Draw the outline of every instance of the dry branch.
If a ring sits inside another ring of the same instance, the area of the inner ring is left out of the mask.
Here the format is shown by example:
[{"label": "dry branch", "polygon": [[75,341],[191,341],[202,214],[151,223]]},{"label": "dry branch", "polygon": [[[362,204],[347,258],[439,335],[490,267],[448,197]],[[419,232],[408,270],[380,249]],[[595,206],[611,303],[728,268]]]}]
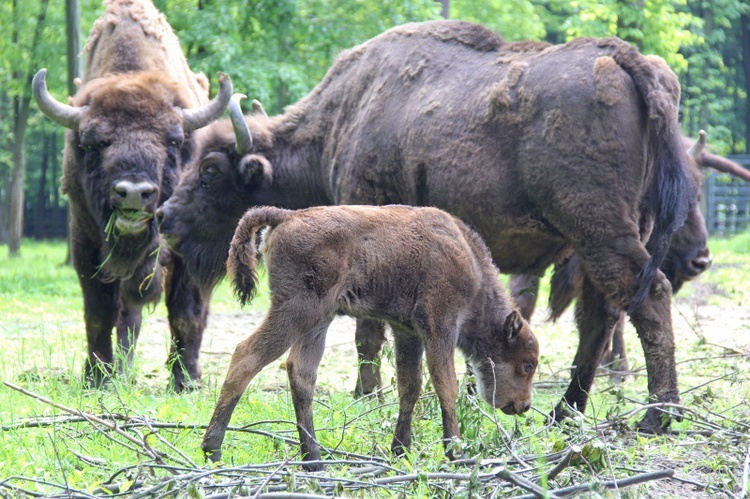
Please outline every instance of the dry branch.
[{"label": "dry branch", "polygon": [[[560,497],[585,491],[594,490],[598,488],[615,489],[623,488],[629,486],[665,478],[671,478],[674,474],[674,470],[666,469],[636,475],[618,480],[599,482],[595,481],[584,484],[562,488],[550,491]],[[520,496],[516,499],[534,499],[536,496],[532,494]]]}]

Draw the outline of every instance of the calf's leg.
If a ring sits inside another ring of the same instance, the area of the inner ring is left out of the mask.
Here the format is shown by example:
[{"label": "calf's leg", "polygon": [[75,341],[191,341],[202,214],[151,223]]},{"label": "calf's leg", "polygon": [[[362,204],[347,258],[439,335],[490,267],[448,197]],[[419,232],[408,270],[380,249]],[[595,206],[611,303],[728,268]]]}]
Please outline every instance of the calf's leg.
[{"label": "calf's leg", "polygon": [[[286,365],[297,422],[302,458],[307,461],[319,461],[321,458],[319,445],[316,439],[313,418],[312,405],[317,376],[317,370],[324,352],[326,333],[331,321],[330,317],[300,338],[292,347]],[[310,471],[318,471],[324,469],[322,464],[317,463],[303,465],[304,468]]]},{"label": "calf's leg", "polygon": [[452,460],[462,458],[462,452],[460,448],[455,448],[456,441],[460,436],[456,410],[458,391],[457,380],[454,363],[455,345],[455,333],[446,330],[427,336],[425,343],[426,357],[429,374],[439,400],[441,408],[443,431],[443,440],[446,456]]},{"label": "calf's leg", "polygon": [[356,327],[355,339],[359,362],[358,377],[356,387],[353,395],[358,398],[374,392],[381,386],[380,363],[380,352],[385,341],[385,322],[371,319],[358,319]]},{"label": "calf's leg", "polygon": [[392,452],[395,456],[402,456],[406,449],[410,448],[412,437],[412,430],[411,425],[414,408],[421,392],[422,380],[422,365],[423,341],[413,331],[406,329],[393,327],[398,392],[399,396],[399,412],[395,431],[391,446]]},{"label": "calf's leg", "polygon": [[235,349],[215,408],[202,442],[201,447],[211,461],[221,461],[221,446],[234,409],[251,380],[266,366],[283,355],[307,330],[285,320],[284,311],[272,306],[263,322],[254,333],[239,343]]}]

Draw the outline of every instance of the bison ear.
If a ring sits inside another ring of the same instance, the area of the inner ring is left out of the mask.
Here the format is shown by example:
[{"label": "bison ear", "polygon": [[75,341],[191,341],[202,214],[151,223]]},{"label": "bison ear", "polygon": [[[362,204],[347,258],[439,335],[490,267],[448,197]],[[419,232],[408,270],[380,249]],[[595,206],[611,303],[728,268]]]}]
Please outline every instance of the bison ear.
[{"label": "bison ear", "polygon": [[248,187],[254,187],[262,185],[270,185],[273,177],[271,164],[265,157],[255,154],[250,154],[243,157],[240,161],[238,169],[240,177],[244,185]]},{"label": "bison ear", "polygon": [[519,335],[522,329],[524,324],[524,320],[518,310],[514,308],[509,314],[506,318],[504,326],[504,331],[506,339],[510,342],[515,340]]}]

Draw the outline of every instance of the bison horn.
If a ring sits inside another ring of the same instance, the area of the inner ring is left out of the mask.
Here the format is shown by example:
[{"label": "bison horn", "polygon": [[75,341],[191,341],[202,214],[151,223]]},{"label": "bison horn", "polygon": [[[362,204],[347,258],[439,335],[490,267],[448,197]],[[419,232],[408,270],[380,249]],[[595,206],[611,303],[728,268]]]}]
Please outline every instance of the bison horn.
[{"label": "bison horn", "polygon": [[268,116],[263,106],[259,100],[255,99],[252,102],[253,113],[261,113],[264,117],[268,118]]},{"label": "bison horn", "polygon": [[689,156],[694,159],[697,160],[700,154],[704,151],[706,144],[706,132],[703,130],[699,130],[699,139],[689,148],[688,153]]},{"label": "bison horn", "polygon": [[229,105],[229,112],[236,139],[236,151],[239,156],[243,156],[251,151],[253,143],[251,133],[243,114],[240,105],[240,101],[247,96],[238,93],[232,96]]},{"label": "bison horn", "polygon": [[76,107],[61,103],[51,96],[46,85],[46,74],[47,70],[44,68],[38,71],[33,78],[32,83],[32,91],[35,99],[41,111],[49,118],[53,121],[67,128],[77,130],[86,107]]},{"label": "bison horn", "polygon": [[219,118],[226,110],[233,91],[231,79],[225,73],[218,72],[219,91],[213,100],[204,106],[193,109],[182,109],[183,128],[185,132],[189,132],[205,126]]}]

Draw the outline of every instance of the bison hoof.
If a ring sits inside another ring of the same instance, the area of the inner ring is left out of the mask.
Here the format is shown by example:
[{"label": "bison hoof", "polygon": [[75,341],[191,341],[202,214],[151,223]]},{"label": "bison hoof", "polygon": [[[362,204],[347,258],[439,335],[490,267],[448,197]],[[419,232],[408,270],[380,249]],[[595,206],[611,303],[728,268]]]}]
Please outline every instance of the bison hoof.
[{"label": "bison hoof", "polygon": [[312,462],[305,462],[301,465],[303,469],[309,472],[313,472],[322,471],[324,470],[324,464],[318,461],[314,461]]},{"label": "bison hoof", "polygon": [[204,448],[204,455],[206,459],[212,463],[214,463],[218,462],[222,460],[222,451],[218,449],[216,450],[205,450]]},{"label": "bison hoof", "polygon": [[638,424],[637,429],[639,433],[654,435],[660,435],[667,432],[673,420],[678,421],[682,421],[681,411],[675,408],[658,408],[654,407],[648,409],[644,417]]}]

